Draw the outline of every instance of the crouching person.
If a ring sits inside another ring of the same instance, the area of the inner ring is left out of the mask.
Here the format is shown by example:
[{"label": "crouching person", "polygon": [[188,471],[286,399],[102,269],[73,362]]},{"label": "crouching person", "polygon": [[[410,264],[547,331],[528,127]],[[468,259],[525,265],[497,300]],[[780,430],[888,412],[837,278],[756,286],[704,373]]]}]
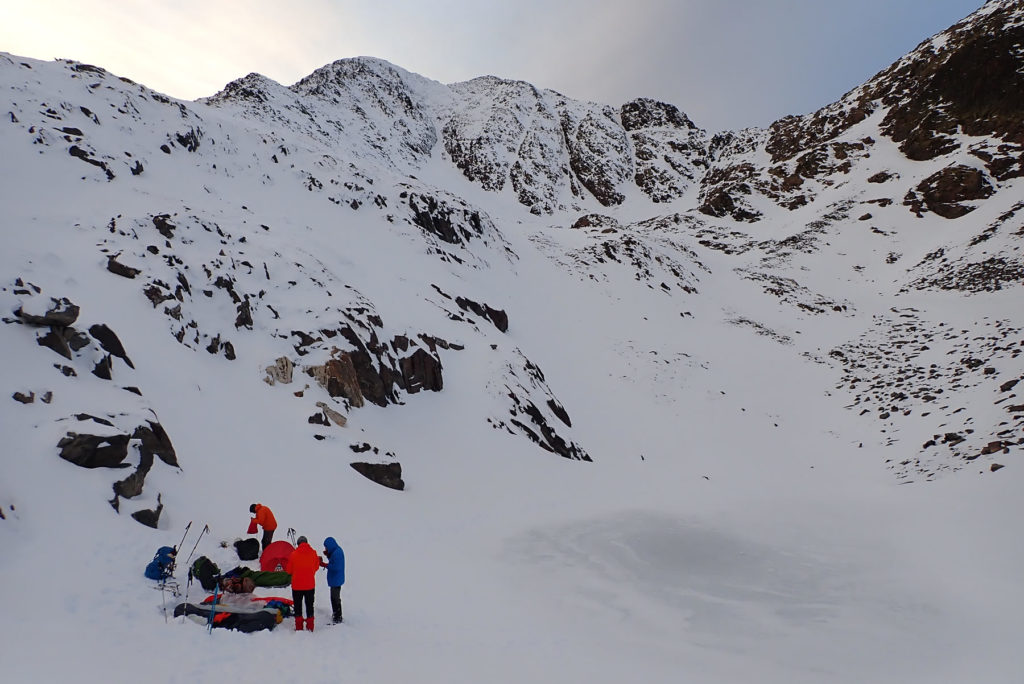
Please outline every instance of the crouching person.
[{"label": "crouching person", "polygon": [[303,602],[305,605],[305,622],[306,630],[314,631],[314,596],[316,579],[315,575],[322,562],[318,554],[309,544],[305,535],[297,538],[297,547],[290,556],[285,570],[291,575],[293,606],[295,613],[295,629],[300,632],[303,628]]},{"label": "crouching person", "polygon": [[324,553],[328,562],[321,562],[322,567],[327,568],[327,579],[330,590],[333,623],[342,623],[342,613],[341,590],[345,580],[345,558],[343,550],[332,536],[324,540]]}]

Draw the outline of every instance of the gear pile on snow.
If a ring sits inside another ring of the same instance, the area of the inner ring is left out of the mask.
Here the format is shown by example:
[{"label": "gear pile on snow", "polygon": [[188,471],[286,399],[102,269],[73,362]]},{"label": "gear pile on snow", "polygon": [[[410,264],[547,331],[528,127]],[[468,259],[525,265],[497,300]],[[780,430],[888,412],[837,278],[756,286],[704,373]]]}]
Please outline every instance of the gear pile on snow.
[{"label": "gear pile on snow", "polygon": [[271,630],[292,612],[292,600],[281,597],[247,597],[224,595],[206,597],[202,603],[179,603],[174,610],[174,617],[187,616],[195,622],[219,628],[231,629],[246,633],[265,630]]}]

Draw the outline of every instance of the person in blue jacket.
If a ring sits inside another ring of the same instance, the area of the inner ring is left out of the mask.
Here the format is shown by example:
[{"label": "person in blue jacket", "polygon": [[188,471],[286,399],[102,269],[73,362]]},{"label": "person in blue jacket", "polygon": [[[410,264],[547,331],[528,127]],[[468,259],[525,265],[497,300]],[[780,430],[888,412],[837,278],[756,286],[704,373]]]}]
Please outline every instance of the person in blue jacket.
[{"label": "person in blue jacket", "polygon": [[327,537],[324,542],[324,555],[327,559],[326,563],[321,560],[321,566],[327,568],[327,579],[330,590],[331,603],[333,612],[332,623],[342,623],[342,615],[341,589],[345,581],[345,557],[342,549],[333,537]]}]

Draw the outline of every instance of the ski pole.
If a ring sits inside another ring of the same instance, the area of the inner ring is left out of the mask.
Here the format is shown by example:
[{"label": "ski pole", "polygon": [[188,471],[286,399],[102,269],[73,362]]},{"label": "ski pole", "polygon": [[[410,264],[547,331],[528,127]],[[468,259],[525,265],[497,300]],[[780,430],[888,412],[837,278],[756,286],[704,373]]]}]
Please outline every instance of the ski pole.
[{"label": "ski pole", "polygon": [[196,541],[196,542],[186,561],[186,566],[187,566],[199,543],[204,534],[209,531],[208,525],[204,525],[204,527]]},{"label": "ski pole", "polygon": [[185,606],[182,613],[182,623],[184,623],[184,618],[187,613],[188,597],[189,592],[192,582],[193,576],[190,567],[189,569],[184,602]]},{"label": "ski pole", "polygon": [[168,622],[166,610],[166,599],[164,590],[164,586],[165,585],[161,584],[161,588],[162,602],[163,612],[165,620],[165,624]]},{"label": "ski pole", "polygon": [[174,547],[175,549],[175,554],[184,542],[184,541],[191,526],[192,522],[193,521],[189,521],[184,531],[183,536],[181,540],[178,545]]},{"label": "ski pole", "polygon": [[184,531],[183,536],[179,544],[174,547],[175,562],[172,562],[171,570],[173,575],[176,564],[177,553],[183,544],[193,521],[189,521]]},{"label": "ski pole", "polygon": [[218,595],[220,574],[215,577],[215,586],[211,608],[209,616],[208,629],[208,633],[212,634],[212,631],[214,620]]}]

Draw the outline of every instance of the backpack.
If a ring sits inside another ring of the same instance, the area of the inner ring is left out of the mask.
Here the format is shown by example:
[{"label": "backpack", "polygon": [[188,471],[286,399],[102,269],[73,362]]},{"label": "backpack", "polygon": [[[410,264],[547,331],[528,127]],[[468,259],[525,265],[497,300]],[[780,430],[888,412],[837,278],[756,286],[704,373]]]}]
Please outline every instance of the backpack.
[{"label": "backpack", "polygon": [[175,564],[176,548],[164,546],[159,548],[154,556],[152,561],[146,566],[144,573],[145,577],[155,580],[165,580],[173,574]]},{"label": "backpack", "polygon": [[259,557],[261,548],[260,542],[255,537],[243,540],[238,540],[233,544],[240,560],[254,560]]},{"label": "backpack", "polygon": [[232,576],[234,577],[221,577],[219,585],[222,590],[229,593],[252,593],[255,588],[255,584],[252,578],[248,577]]},{"label": "backpack", "polygon": [[220,575],[220,570],[218,566],[205,556],[200,556],[193,564],[190,570],[189,575],[190,581],[193,577],[198,580],[205,591],[213,591],[217,585],[216,578]]}]

